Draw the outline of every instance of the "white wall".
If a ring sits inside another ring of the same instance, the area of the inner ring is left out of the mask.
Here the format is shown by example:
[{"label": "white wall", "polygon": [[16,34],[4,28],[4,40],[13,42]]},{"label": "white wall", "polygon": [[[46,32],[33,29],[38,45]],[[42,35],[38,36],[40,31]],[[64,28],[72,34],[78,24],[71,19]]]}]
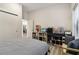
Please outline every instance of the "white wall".
[{"label": "white wall", "polygon": [[33,22],[32,21],[34,20],[35,25],[41,25],[43,27],[50,27],[48,26],[52,27],[50,26],[59,27],[64,27],[66,31],[67,30],[72,30],[72,19],[71,15],[72,17],[71,13],[72,15],[71,8],[70,4],[56,4],[58,5],[54,5],[44,9],[40,9],[36,11],[32,12],[30,12],[29,17],[29,18],[31,21],[31,25],[30,26],[32,31]]},{"label": "white wall", "polygon": [[0,30],[1,28],[0,33],[0,37],[1,35],[0,40],[2,38],[3,39],[7,39],[12,38],[10,39],[15,38],[16,38],[16,36],[19,38],[23,37],[22,36],[22,21],[21,23],[22,15],[22,6],[19,4],[15,4],[3,3],[5,4],[1,3],[0,6],[0,10],[2,10],[12,13],[19,15],[17,16],[16,16],[8,14],[1,12],[0,13],[0,17],[1,15],[0,20]]},{"label": "white wall", "polygon": [[32,30],[33,26],[32,28],[33,24],[32,25],[33,21],[31,20],[27,20],[28,22],[27,34],[28,39],[29,38],[32,38]]},{"label": "white wall", "polygon": [[27,7],[22,6],[22,18],[26,20],[30,19],[29,18],[29,14],[26,8]]}]

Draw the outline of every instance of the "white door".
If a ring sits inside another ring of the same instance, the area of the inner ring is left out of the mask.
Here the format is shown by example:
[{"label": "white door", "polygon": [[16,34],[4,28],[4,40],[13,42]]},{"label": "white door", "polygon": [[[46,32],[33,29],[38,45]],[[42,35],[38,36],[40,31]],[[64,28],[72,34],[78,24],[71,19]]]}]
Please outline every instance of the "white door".
[{"label": "white door", "polygon": [[18,21],[18,16],[17,16],[3,12],[0,12],[0,40],[7,39],[12,39],[17,38],[17,31],[16,33],[17,29]]}]

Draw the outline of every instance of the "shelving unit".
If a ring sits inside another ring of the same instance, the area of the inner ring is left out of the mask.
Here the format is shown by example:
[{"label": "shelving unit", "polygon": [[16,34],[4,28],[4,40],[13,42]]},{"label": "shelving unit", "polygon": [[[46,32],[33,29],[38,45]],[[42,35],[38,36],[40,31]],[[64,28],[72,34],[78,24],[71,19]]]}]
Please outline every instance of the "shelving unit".
[{"label": "shelving unit", "polygon": [[36,33],[38,32],[33,32],[32,35],[33,38],[43,41],[47,42],[47,33],[46,32],[42,32]]}]

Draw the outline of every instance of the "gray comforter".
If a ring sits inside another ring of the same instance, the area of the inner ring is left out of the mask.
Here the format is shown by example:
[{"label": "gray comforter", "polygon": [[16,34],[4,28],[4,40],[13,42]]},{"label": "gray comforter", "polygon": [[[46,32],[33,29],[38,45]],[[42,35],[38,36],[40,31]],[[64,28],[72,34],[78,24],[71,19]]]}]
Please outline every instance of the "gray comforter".
[{"label": "gray comforter", "polygon": [[70,42],[69,41],[68,47],[76,49],[79,49],[79,39],[75,39],[77,40],[74,40]]},{"label": "gray comforter", "polygon": [[21,39],[15,40],[16,39],[12,40],[1,40],[0,43],[0,55],[44,55],[48,50],[48,45],[44,42],[38,40],[32,39],[23,39],[19,40]]},{"label": "gray comforter", "polygon": [[[79,39],[75,39],[77,40],[72,40],[74,41],[69,42],[68,47],[71,48],[75,49],[79,49]],[[79,55],[79,52],[72,51],[68,50],[67,53],[74,54],[75,55]]]}]

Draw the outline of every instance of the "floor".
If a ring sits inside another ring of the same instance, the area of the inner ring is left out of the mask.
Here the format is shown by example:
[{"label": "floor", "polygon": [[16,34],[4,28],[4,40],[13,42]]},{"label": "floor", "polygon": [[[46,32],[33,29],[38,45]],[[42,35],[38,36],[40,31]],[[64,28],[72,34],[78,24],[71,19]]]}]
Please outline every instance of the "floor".
[{"label": "floor", "polygon": [[[63,49],[56,46],[50,45],[49,46],[49,51],[48,55],[70,55],[65,52],[67,51]],[[63,44],[62,46],[66,46],[65,47],[67,46]]]}]

